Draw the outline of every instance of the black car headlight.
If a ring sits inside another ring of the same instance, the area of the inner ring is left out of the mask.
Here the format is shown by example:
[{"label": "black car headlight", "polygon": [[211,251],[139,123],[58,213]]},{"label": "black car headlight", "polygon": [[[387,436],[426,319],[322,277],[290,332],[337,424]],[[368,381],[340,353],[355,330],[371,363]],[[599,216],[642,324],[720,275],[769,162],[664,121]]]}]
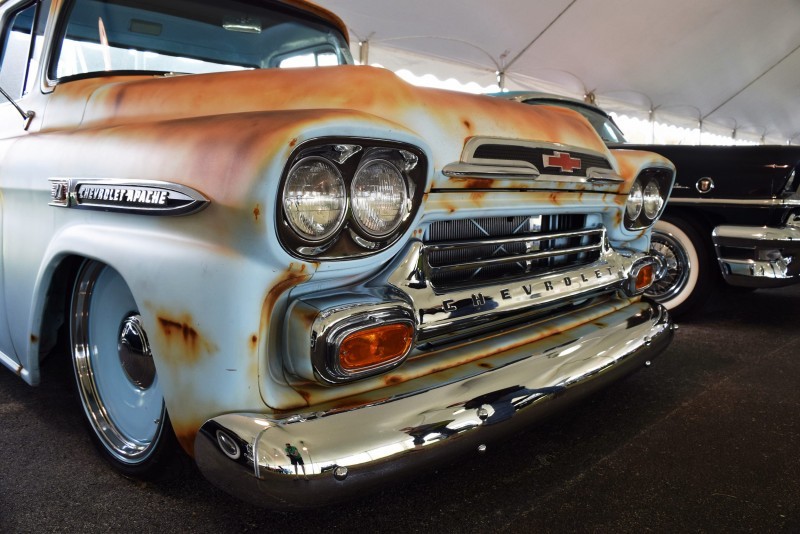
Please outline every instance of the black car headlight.
[{"label": "black car headlight", "polygon": [[418,147],[386,141],[353,139],[333,140],[326,139],[309,142],[295,150],[287,165],[280,189],[278,224],[281,243],[293,254],[308,259],[340,259],[364,256],[384,249],[392,244],[407,230],[422,199],[426,174],[425,157]]},{"label": "black car headlight", "polygon": [[627,229],[634,230],[646,228],[652,225],[662,213],[668,197],[674,177],[673,170],[666,168],[646,168],[640,172],[630,189],[625,207],[624,225]]}]

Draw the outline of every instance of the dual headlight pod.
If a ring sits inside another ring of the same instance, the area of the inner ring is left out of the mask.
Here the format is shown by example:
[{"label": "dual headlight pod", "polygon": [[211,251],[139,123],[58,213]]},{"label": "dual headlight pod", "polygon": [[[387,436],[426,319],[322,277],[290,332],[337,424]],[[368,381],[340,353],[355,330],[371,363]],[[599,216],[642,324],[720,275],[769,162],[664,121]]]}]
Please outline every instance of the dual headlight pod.
[{"label": "dual headlight pod", "polygon": [[284,176],[279,200],[281,237],[284,244],[293,252],[305,257],[328,259],[361,256],[381,250],[396,240],[405,231],[412,218],[414,206],[419,206],[424,183],[425,172],[421,152],[416,147],[376,142],[348,142],[315,144],[296,151]]},{"label": "dual headlight pod", "polygon": [[625,207],[625,227],[632,230],[646,228],[653,224],[662,212],[670,192],[673,179],[673,171],[666,168],[649,168],[642,171],[636,179],[631,187]]}]

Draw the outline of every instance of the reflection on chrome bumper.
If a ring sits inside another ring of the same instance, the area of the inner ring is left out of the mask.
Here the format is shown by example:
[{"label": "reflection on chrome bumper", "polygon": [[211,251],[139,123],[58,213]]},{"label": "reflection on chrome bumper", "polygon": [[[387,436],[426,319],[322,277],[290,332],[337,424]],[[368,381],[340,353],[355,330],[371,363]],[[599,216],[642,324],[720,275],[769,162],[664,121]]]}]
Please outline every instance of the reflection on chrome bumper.
[{"label": "reflection on chrome bumper", "polygon": [[712,235],[723,276],[729,284],[750,287],[780,287],[800,281],[800,262],[794,260],[800,253],[800,222],[792,218],[787,225],[781,228],[759,227],[720,226],[715,229]]},{"label": "reflection on chrome bumper", "polygon": [[[354,497],[379,484],[383,485],[453,459],[458,453],[482,450],[501,436],[525,427],[636,369],[645,366],[670,343],[673,325],[666,311],[657,304],[638,301],[589,324],[534,342],[523,348],[530,356],[513,364],[491,368],[477,376],[450,384],[444,376],[441,386],[408,394],[365,399],[342,408],[291,415],[257,414],[226,414],[205,422],[195,441],[195,458],[203,474],[215,484],[242,499],[267,507],[289,509],[319,506]],[[304,465],[294,467],[286,453],[287,443],[299,449]]]}]

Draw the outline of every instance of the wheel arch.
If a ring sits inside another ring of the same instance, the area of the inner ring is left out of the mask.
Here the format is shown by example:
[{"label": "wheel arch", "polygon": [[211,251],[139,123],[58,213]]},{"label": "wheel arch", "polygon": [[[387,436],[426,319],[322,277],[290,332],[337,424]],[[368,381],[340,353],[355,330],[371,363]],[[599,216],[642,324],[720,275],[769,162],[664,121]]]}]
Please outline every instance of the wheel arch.
[{"label": "wheel arch", "polygon": [[41,378],[41,364],[48,355],[61,350],[69,351],[68,313],[70,297],[79,268],[86,257],[75,253],[63,253],[51,258],[41,270],[35,287],[30,326],[30,347],[27,362],[31,385],[39,385]]}]

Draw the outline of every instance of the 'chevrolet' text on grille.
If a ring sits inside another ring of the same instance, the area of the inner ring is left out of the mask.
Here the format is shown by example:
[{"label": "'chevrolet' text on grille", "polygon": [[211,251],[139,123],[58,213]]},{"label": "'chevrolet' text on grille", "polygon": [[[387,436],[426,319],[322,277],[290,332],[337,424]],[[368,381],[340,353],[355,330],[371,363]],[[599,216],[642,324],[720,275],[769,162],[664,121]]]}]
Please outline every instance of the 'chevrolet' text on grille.
[{"label": "'chevrolet' text on grille", "polygon": [[447,300],[442,301],[442,310],[447,311],[456,311],[467,306],[478,307],[484,306],[487,301],[519,299],[523,295],[534,299],[542,294],[566,288],[576,283],[587,283],[593,280],[602,279],[614,275],[613,269],[607,267],[589,272],[583,273],[576,277],[565,277],[559,280],[550,280],[535,284],[525,284],[518,286],[501,289],[499,293],[499,299],[493,295],[489,295],[482,293],[472,293],[471,299]]}]

